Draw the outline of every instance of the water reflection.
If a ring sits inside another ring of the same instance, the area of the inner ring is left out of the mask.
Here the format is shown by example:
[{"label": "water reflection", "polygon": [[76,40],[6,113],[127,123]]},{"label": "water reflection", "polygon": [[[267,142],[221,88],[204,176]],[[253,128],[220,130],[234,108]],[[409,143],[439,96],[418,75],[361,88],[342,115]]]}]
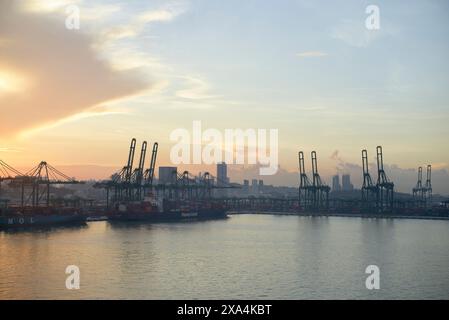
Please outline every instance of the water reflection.
[{"label": "water reflection", "polygon": [[[75,298],[218,299],[272,298],[277,299],[342,298],[449,298],[449,249],[449,221],[367,219],[355,218],[248,215],[236,215],[226,220],[186,223],[127,223],[89,222],[87,227],[63,228],[17,232],[0,232],[0,298]],[[370,291],[365,288],[365,267],[371,264],[379,265],[381,273],[381,291]],[[81,268],[81,290],[65,290],[65,267],[73,263]]]},{"label": "water reflection", "polygon": [[0,230],[0,231],[8,234],[23,233],[32,233],[30,234],[39,233],[48,233],[52,232],[76,230],[78,229],[85,228],[88,226],[86,222],[81,222],[77,223],[74,223],[54,225],[41,226],[35,225],[37,226],[30,226],[22,227],[18,226],[5,228]]}]

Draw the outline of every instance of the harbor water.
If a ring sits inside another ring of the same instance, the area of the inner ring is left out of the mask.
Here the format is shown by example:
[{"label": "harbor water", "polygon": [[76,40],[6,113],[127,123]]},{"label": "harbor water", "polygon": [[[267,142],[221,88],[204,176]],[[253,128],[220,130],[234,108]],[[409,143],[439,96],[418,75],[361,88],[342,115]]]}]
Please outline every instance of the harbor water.
[{"label": "harbor water", "polygon": [[[396,219],[373,219],[334,217],[305,217],[246,214],[231,216],[227,219],[201,222],[149,224],[143,223],[112,223],[105,221],[90,222],[83,226],[48,229],[0,231],[0,299],[307,299],[449,299],[449,221]],[[66,267],[76,265],[80,271],[80,289],[66,289]],[[372,264],[379,268],[380,289],[368,290],[365,283],[368,276],[365,269]]]}]

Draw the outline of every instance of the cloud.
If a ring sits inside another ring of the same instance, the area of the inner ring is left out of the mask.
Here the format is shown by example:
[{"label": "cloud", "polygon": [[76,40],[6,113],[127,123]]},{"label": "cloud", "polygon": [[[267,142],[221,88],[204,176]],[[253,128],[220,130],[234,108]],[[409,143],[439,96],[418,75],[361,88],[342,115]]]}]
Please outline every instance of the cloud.
[{"label": "cloud", "polygon": [[159,10],[152,10],[142,13],[137,19],[143,23],[155,22],[156,21],[160,22],[169,21],[173,19],[173,18],[181,12],[167,9],[161,9]]},{"label": "cloud", "polygon": [[296,56],[301,58],[316,57],[324,57],[328,55],[329,54],[319,51],[307,51],[305,52],[297,53]]},{"label": "cloud", "polygon": [[184,86],[188,88],[176,91],[176,95],[177,97],[185,99],[199,100],[210,99],[218,98],[219,96],[209,94],[210,87],[208,83],[202,79],[191,77],[179,77],[184,80]]},{"label": "cloud", "polygon": [[77,5],[82,1],[78,0],[44,0],[46,1],[38,0],[19,0],[20,6],[25,10],[31,12],[54,12],[58,11],[67,6],[76,4]]},{"label": "cloud", "polygon": [[62,124],[80,120],[82,119],[110,115],[118,115],[127,114],[128,112],[121,110],[115,110],[112,108],[100,105],[100,106],[90,108],[86,111],[69,116],[53,122],[48,124],[44,127],[36,127],[25,131],[20,133],[20,137],[27,137],[46,129],[58,126]]},{"label": "cloud", "polygon": [[167,22],[173,20],[177,16],[183,12],[184,12],[184,8],[179,6],[173,6],[169,7],[155,10],[149,10],[142,13],[129,21],[129,23],[116,26],[117,27],[108,28],[104,33],[105,38],[110,41],[122,39],[135,37],[141,33],[144,29],[147,24],[155,22]]},{"label": "cloud", "polygon": [[339,156],[339,152],[340,151],[336,150],[331,154],[330,159],[335,160],[341,161],[341,158]]},{"label": "cloud", "polygon": [[92,49],[93,39],[77,30],[67,30],[63,21],[42,13],[38,14],[24,10],[12,1],[1,1],[0,6],[0,66],[0,99],[0,108],[2,124],[0,131],[1,136],[13,136],[22,131],[48,125],[90,110],[94,106],[140,93],[149,89],[152,84],[130,71],[115,71],[105,62],[98,59],[96,52]]}]

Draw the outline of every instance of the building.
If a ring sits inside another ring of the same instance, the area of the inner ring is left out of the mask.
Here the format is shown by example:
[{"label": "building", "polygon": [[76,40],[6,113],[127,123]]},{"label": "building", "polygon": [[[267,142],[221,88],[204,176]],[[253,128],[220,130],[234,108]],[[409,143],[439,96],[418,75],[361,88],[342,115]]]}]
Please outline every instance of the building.
[{"label": "building", "polygon": [[264,184],[263,180],[259,180],[258,185],[258,191],[259,193],[263,193],[264,189]]},{"label": "building", "polygon": [[159,179],[158,183],[161,184],[169,184],[176,183],[177,169],[177,167],[159,167]]},{"label": "building", "polygon": [[243,180],[243,193],[246,195],[248,195],[249,191],[249,180],[245,180],[247,179]]},{"label": "building", "polygon": [[217,186],[224,186],[229,183],[229,180],[227,176],[227,167],[226,163],[222,162],[217,164]]},{"label": "building", "polygon": [[352,191],[354,188],[352,184],[351,185],[350,176],[349,174],[345,174],[343,175],[342,176],[342,190],[345,191]]},{"label": "building", "polygon": [[341,187],[340,182],[339,175],[336,175],[332,177],[332,191],[341,191]]},{"label": "building", "polygon": [[258,184],[258,180],[256,179],[252,179],[251,186],[251,193],[254,194],[258,194],[258,189],[259,191]]}]

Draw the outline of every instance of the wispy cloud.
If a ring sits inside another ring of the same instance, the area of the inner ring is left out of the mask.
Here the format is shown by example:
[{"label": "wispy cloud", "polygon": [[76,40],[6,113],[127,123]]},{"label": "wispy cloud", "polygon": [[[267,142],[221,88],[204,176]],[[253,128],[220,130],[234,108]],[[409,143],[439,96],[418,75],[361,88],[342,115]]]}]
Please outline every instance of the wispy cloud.
[{"label": "wispy cloud", "polygon": [[122,6],[119,4],[90,4],[92,3],[87,4],[83,4],[80,8],[80,17],[83,21],[88,20],[93,21],[91,20],[97,21],[106,19],[122,10]]},{"label": "wispy cloud", "polygon": [[176,17],[184,12],[185,8],[182,6],[168,6],[164,8],[153,10],[149,10],[140,14],[134,18],[131,19],[128,23],[120,25],[107,29],[103,32],[105,39],[109,40],[116,40],[128,38],[132,38],[138,36],[144,29],[147,24],[157,22],[168,22],[172,20]]},{"label": "wispy cloud", "polygon": [[37,127],[25,130],[21,132],[19,136],[22,138],[28,137],[45,130],[59,126],[63,124],[72,122],[88,118],[104,116],[113,115],[122,115],[130,113],[126,110],[122,109],[114,109],[104,106],[100,106],[94,107],[89,109],[61,119],[60,120],[56,120],[44,126]]},{"label": "wispy cloud", "polygon": [[328,55],[327,53],[319,51],[307,51],[305,52],[297,53],[296,56],[301,58],[316,57],[324,57]]},{"label": "wispy cloud", "polygon": [[19,0],[18,2],[21,8],[26,11],[32,12],[47,13],[56,12],[62,10],[66,7],[70,5],[79,5],[83,0],[48,0],[44,1],[40,0]]},{"label": "wispy cloud", "polygon": [[205,80],[197,78],[191,77],[181,77],[184,81],[183,86],[187,88],[176,91],[176,96],[184,99],[199,100],[212,99],[217,98],[220,96],[210,94],[210,86]]}]

